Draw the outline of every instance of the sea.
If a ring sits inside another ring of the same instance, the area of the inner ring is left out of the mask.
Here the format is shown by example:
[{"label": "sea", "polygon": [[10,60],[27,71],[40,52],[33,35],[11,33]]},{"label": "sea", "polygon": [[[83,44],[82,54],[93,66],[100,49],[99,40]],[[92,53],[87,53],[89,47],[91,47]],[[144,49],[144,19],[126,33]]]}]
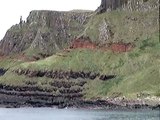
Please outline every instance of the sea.
[{"label": "sea", "polygon": [[158,110],[117,110],[100,110],[82,109],[64,109],[46,108],[0,108],[0,120],[160,120],[160,111]]}]

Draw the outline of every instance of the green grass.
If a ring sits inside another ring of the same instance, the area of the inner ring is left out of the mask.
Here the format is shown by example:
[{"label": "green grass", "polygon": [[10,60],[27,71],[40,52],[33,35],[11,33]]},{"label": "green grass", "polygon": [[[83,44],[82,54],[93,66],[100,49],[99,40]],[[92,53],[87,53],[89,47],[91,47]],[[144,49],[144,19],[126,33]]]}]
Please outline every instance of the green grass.
[{"label": "green grass", "polygon": [[155,96],[160,96],[160,75],[159,70],[160,72],[160,67],[159,65],[157,66],[153,66],[141,71],[138,71],[134,73],[131,75],[118,77],[118,78],[110,80],[111,81],[102,81],[96,80],[88,82],[86,86],[86,98],[100,98],[120,96],[125,96],[128,98],[136,98],[138,94],[145,93],[150,96],[152,96],[157,95]]},{"label": "green grass", "polygon": [[25,84],[26,77],[24,76],[18,76],[18,75],[11,72],[7,72],[5,75],[0,77],[0,83],[3,84],[8,85],[15,86],[19,85],[17,86],[24,86]]},{"label": "green grass", "polygon": [[[21,86],[19,87],[28,86],[33,86],[37,87],[36,86],[40,88],[46,89],[50,89],[54,88],[48,83],[54,81],[53,79],[44,77],[43,78],[41,77],[35,78],[37,77],[28,77],[24,75],[18,75],[10,71],[8,71],[5,75],[0,77],[0,83],[3,84],[13,86]],[[26,84],[28,83],[32,84],[30,85]]]},{"label": "green grass", "polygon": [[15,59],[14,59],[7,57],[8,58],[0,59],[0,68],[8,69],[18,65],[21,63],[23,63],[23,61]]},{"label": "green grass", "polygon": [[111,28],[111,30],[114,34],[114,36],[112,40],[110,41],[115,41],[134,42],[134,40],[142,40],[146,38],[150,38],[155,32],[159,32],[159,30],[157,26],[159,26],[158,15],[158,9],[157,11],[155,10],[156,11],[145,12],[133,11],[135,12],[121,11],[114,11],[108,12],[94,16],[92,18],[87,25],[86,24],[87,29],[84,34],[85,35],[90,37],[91,39],[92,40],[97,42],[99,39],[99,30],[100,24],[102,24],[104,20]]},{"label": "green grass", "polygon": [[142,93],[144,92],[149,94],[151,95],[155,95],[157,91],[155,91],[160,89],[160,75],[159,70],[160,72],[160,66],[158,65],[154,66],[153,66],[141,71],[139,71],[135,73],[132,75],[125,77],[123,81],[117,85],[113,86],[113,87],[110,92],[110,94],[114,93],[115,92],[119,92],[123,93],[123,95],[131,97],[131,96],[133,97],[134,95],[134,98],[137,94]]},{"label": "green grass", "polygon": [[122,78],[124,77],[120,77],[107,81],[103,81],[97,80],[89,81],[85,86],[85,98],[88,99],[103,98],[107,97],[109,92],[111,91],[112,87],[117,85],[123,80]]},{"label": "green grass", "polygon": [[17,66],[16,67],[28,69],[39,70],[63,70],[84,71],[88,71],[105,73],[109,73],[110,69],[117,69],[123,66],[125,61],[124,56],[126,55],[125,53],[119,54],[114,54],[111,52],[107,52],[99,50],[98,50],[78,49],[76,50],[74,50],[69,53],[62,52],[40,61],[34,62],[24,63]]}]

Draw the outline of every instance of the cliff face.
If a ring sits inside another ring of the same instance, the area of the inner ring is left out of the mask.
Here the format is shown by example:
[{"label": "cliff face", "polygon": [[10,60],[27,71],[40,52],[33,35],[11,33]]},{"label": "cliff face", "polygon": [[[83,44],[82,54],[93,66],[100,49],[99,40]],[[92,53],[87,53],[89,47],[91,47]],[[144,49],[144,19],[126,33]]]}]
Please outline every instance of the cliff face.
[{"label": "cliff face", "polygon": [[[92,12],[86,11],[72,11],[68,12],[46,11],[32,11],[25,22],[20,20],[20,23],[11,27],[7,32],[4,38],[0,43],[0,54],[8,55],[14,53],[24,52],[28,54],[37,54],[41,53],[49,55],[54,53],[57,51],[69,46],[70,40],[71,40],[80,35],[89,37],[92,40],[104,44],[106,40],[111,41],[116,41],[123,35],[121,34],[119,35],[119,28],[116,32],[115,27],[120,28],[124,26],[119,26],[120,19],[115,23],[111,23],[115,20],[110,21],[109,18],[101,16],[100,20],[98,15],[94,15],[90,20]],[[100,7],[96,10],[98,13],[102,13],[108,11],[114,10],[121,9],[128,11],[140,11],[144,12],[148,11],[157,11],[159,4],[159,0],[102,0]],[[136,25],[137,21],[140,21],[139,26],[143,22],[149,24],[148,21],[144,22],[144,18],[140,18],[140,16],[134,17],[127,15],[121,22],[125,21],[126,25],[125,29],[129,32],[129,29],[137,27]],[[155,19],[154,23],[157,24],[155,16],[153,12],[153,16]],[[113,18],[115,14],[111,14],[111,19]],[[122,17],[124,13],[122,12],[120,17]],[[144,29],[148,28],[146,24]],[[142,22],[138,19],[142,19]],[[154,24],[150,27],[155,26]],[[131,22],[135,22],[134,24]],[[144,27],[144,25],[141,26]],[[95,17],[95,22],[94,20]]]},{"label": "cliff face", "polygon": [[131,11],[136,10],[141,11],[139,10],[144,10],[146,11],[152,8],[157,8],[158,6],[159,0],[101,0],[101,4],[100,6],[97,10],[98,13],[102,13],[106,11],[114,10],[119,9],[129,10]]},{"label": "cliff face", "polygon": [[36,52],[40,53],[41,52],[49,54],[53,53],[57,50],[61,49],[69,43],[69,40],[73,39],[77,35],[84,30],[84,25],[88,22],[89,16],[92,12],[73,12],[75,11],[70,12],[66,12],[48,11],[32,11],[28,17],[26,22],[22,21],[18,24],[11,27],[7,32],[0,44],[1,52],[5,55],[7,55],[24,51],[28,53],[30,53],[34,51],[36,54]]}]

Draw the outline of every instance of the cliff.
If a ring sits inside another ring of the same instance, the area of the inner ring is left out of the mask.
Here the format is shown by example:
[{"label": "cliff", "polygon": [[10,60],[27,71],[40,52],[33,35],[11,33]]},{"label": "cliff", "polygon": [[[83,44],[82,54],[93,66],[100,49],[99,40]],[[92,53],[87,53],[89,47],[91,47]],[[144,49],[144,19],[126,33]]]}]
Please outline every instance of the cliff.
[{"label": "cliff", "polygon": [[20,23],[13,26],[9,29],[0,44],[1,51],[4,55],[8,55],[14,53],[19,53],[23,51],[24,51],[28,54],[33,53],[31,52],[38,53],[36,52],[40,53],[42,52],[47,54],[51,54],[60,49],[64,48],[69,42],[72,39],[85,29],[84,27],[87,22],[88,22],[89,16],[92,12],[86,12],[84,11],[80,12],[73,11],[67,12],[47,11],[31,11],[26,21],[20,21]]},{"label": "cliff", "polygon": [[[65,48],[69,46],[71,40],[79,36],[85,36],[91,38],[92,41],[101,42],[99,43],[104,44],[106,40],[115,41],[119,39],[121,35],[115,35],[120,32],[112,30],[118,26],[118,24],[113,26],[113,22],[107,18],[101,17],[102,19],[98,20],[96,17],[100,17],[94,14],[90,11],[73,10],[68,12],[48,11],[31,11],[26,21],[20,20],[20,23],[13,26],[6,32],[6,34],[0,43],[0,55],[7,55],[15,53],[22,53],[33,56],[33,54],[37,55],[38,54],[42,54],[45,56],[51,55],[57,51]],[[100,7],[96,10],[98,13],[102,13],[106,11],[116,10],[117,9],[122,10],[139,11],[144,12],[157,10],[159,6],[159,0],[102,0]],[[139,15],[137,18],[133,18],[130,14],[125,18],[137,22]],[[99,21],[97,26],[93,26],[97,21],[94,21],[95,19]],[[130,27],[128,26],[125,28],[127,29]]]},{"label": "cliff", "polygon": [[101,0],[101,4],[99,8],[97,10],[98,13],[102,13],[108,11],[119,9],[127,10],[131,11],[135,10],[134,11],[136,10],[137,11],[147,11],[151,9],[152,8],[157,8],[159,5],[158,6],[159,0]]}]

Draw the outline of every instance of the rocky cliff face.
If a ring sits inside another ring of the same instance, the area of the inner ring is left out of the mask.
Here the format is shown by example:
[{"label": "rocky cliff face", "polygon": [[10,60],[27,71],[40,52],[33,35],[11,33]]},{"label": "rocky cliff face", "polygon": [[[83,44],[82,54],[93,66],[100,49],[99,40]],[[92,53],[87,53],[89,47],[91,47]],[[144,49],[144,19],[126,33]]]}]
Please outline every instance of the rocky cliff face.
[{"label": "rocky cliff face", "polygon": [[[56,12],[58,11],[32,11],[25,22],[21,20],[19,24],[12,26],[7,32],[3,39],[0,43],[0,55],[5,54],[3,55],[8,55],[14,53],[24,52],[27,54],[40,54],[42,53],[48,56],[49,55],[54,53],[57,51],[69,46],[70,40],[71,40],[80,35],[89,37],[92,40],[97,42],[97,41],[103,44],[107,41],[116,41],[123,35],[116,35],[117,31],[115,33],[115,27],[120,28],[119,24],[120,20],[115,24],[107,18],[101,17],[102,19],[99,20],[97,15],[93,16],[90,20],[92,12],[84,11]],[[98,13],[102,13],[108,11],[120,9],[132,11],[140,11],[157,10],[159,6],[159,0],[102,0],[100,6],[97,10]],[[133,28],[137,21],[139,16],[135,18],[128,14],[122,21],[126,20],[126,30]],[[135,24],[131,24],[134,20]],[[98,19],[99,23],[96,23]],[[99,26],[93,26],[97,24]],[[93,20],[96,18],[96,21]]]},{"label": "rocky cliff face", "polygon": [[75,11],[70,12],[66,12],[48,11],[32,11],[28,17],[26,22],[24,21],[20,21],[20,23],[11,27],[7,32],[0,44],[1,52],[5,55],[7,55],[24,51],[28,53],[32,53],[34,50],[34,53],[38,53],[42,52],[44,53],[51,54],[55,52],[57,50],[61,49],[69,43],[69,40],[73,39],[77,35],[84,30],[84,25],[88,22],[89,16],[92,12],[73,12]]},{"label": "rocky cliff face", "polygon": [[101,0],[101,4],[99,8],[97,10],[98,13],[102,13],[106,11],[109,11],[119,9],[123,9],[132,11],[135,10],[144,10],[146,11],[152,8],[157,8],[159,5],[158,6],[159,0]]}]

